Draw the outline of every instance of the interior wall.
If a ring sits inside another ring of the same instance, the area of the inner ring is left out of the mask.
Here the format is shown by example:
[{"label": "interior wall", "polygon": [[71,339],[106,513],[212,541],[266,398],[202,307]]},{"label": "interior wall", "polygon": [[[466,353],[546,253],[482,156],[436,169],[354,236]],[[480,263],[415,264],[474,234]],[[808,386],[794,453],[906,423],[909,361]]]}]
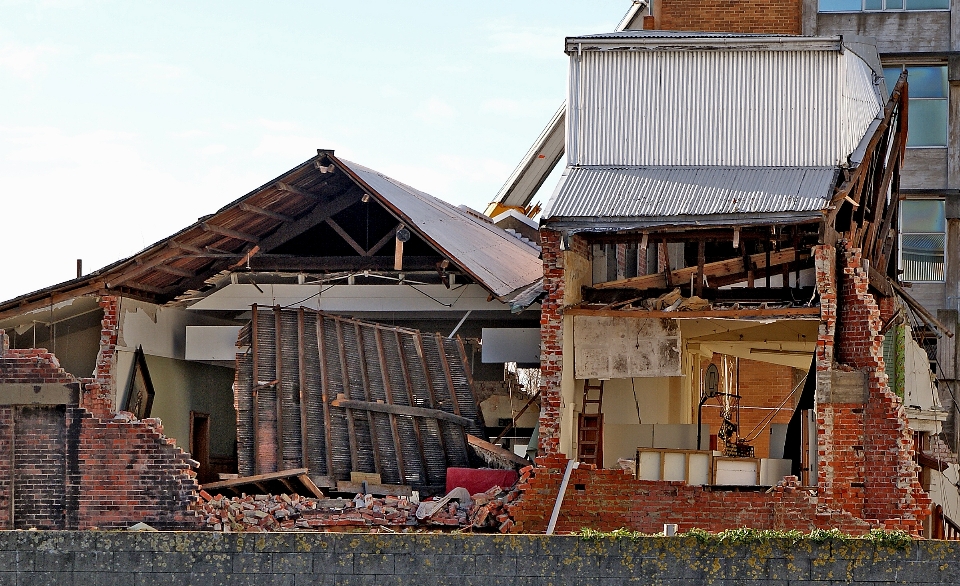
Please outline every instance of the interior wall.
[{"label": "interior wall", "polygon": [[[648,377],[650,378],[616,379],[604,381],[603,410],[603,446],[604,468],[616,467],[618,458],[634,459],[637,446],[645,444],[642,440],[645,434],[649,434],[649,426],[655,424],[682,423],[680,409],[680,379],[676,377]],[[580,392],[582,394],[583,381],[578,381]],[[576,411],[580,411],[579,396]]]},{"label": "interior wall", "polygon": [[[210,414],[210,455],[228,457],[233,455],[236,438],[236,415],[233,395],[234,369],[150,355],[146,355],[147,366],[155,391],[155,396],[150,416],[162,419],[165,435],[176,439],[178,446],[189,451],[190,412],[195,411]],[[126,391],[132,372],[134,351],[129,350],[117,350],[118,394],[125,399]],[[117,405],[121,410],[126,403],[121,403]]]},{"label": "interior wall", "polygon": [[[576,411],[583,383],[574,378],[574,319],[566,316],[562,321],[562,343],[561,392],[560,451],[571,456],[576,456],[576,434],[577,418]],[[591,259],[572,250],[562,252],[565,284],[564,286],[563,307],[578,304],[582,299],[582,287],[592,285],[592,264]]]}]

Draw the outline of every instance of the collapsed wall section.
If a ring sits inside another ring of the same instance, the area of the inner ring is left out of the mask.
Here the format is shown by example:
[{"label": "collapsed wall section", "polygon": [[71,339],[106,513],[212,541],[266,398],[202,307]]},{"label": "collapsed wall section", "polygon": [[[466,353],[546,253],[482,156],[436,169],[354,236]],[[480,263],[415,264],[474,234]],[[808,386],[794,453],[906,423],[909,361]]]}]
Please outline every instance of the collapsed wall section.
[{"label": "collapsed wall section", "polygon": [[110,352],[115,346],[115,330],[109,326],[109,312],[105,309],[104,330],[107,346],[102,345],[95,378],[79,380],[60,368],[57,357],[43,349],[10,349],[7,336],[0,330],[0,529],[58,529],[121,528],[142,521],[162,529],[197,528],[200,520],[188,507],[197,499],[197,485],[189,456],[163,435],[159,420],[135,420],[128,414],[110,415],[112,385]]}]

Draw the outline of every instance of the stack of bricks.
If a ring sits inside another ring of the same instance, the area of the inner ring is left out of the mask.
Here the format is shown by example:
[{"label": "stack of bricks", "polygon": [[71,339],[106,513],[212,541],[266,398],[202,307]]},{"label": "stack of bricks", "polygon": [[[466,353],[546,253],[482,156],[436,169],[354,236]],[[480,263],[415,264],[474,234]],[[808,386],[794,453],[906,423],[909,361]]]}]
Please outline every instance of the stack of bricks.
[{"label": "stack of bricks", "polygon": [[112,415],[112,375],[116,341],[116,298],[102,299],[105,314],[98,366],[94,378],[78,380],[61,368],[55,356],[43,349],[10,349],[8,336],[0,330],[0,383],[49,383],[79,386],[80,405],[0,406],[0,529],[37,527],[55,529],[120,528],[142,521],[160,528],[194,528],[200,520],[189,508],[196,499],[197,485],[189,456],[163,435],[159,420],[137,421],[129,414]]},{"label": "stack of bricks", "polygon": [[[661,532],[664,524],[677,524],[682,532],[695,528],[713,532],[742,527],[765,529],[809,531],[813,529],[838,528],[848,534],[859,535],[883,525],[858,519],[848,512],[823,508],[807,491],[800,489],[796,477],[788,477],[770,493],[754,492],[713,491],[684,483],[637,480],[620,470],[597,470],[591,465],[581,465],[571,475],[556,528],[556,533],[570,533],[586,528],[609,531],[621,528],[648,533]],[[537,533],[545,530],[557,496],[567,462],[561,455],[537,458],[538,466],[516,487],[521,493],[520,499],[507,507],[514,524],[512,533]]]},{"label": "stack of bricks", "polygon": [[655,28],[661,30],[669,30],[798,35],[802,33],[802,0],[719,0],[712,2],[704,2],[700,0],[673,0],[669,2],[654,2],[654,19],[644,21],[644,28]]},{"label": "stack of bricks", "polygon": [[[858,371],[864,374],[867,386],[867,403],[844,403],[822,402],[818,403],[818,482],[822,502],[827,506],[842,509],[860,517],[918,533],[923,518],[928,515],[931,502],[919,483],[912,436],[900,399],[888,389],[882,353],[882,325],[881,306],[869,290],[869,277],[861,259],[860,250],[848,248],[846,241],[838,243],[839,251],[830,246],[818,246],[815,252],[818,288],[821,298],[821,324],[817,352],[817,369],[826,380],[831,371]],[[885,313],[891,313],[892,305],[888,301],[882,305]]]}]

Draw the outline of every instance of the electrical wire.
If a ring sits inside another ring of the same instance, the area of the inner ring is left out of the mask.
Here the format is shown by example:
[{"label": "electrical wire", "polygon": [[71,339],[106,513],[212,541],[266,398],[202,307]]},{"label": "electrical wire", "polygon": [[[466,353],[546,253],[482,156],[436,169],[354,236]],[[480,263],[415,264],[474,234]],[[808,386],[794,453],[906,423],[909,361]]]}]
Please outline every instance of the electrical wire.
[{"label": "electrical wire", "polygon": [[638,424],[642,424],[641,416],[641,412],[637,396],[635,384],[635,378],[631,377],[631,382],[633,389],[633,393],[635,401],[637,411],[638,419]]},{"label": "electrical wire", "polygon": [[791,393],[785,397],[781,403],[776,407],[774,411],[765,416],[763,420],[752,430],[748,433],[748,438],[743,441],[750,442],[756,439],[762,431],[783,408],[790,399],[796,394],[798,390],[802,389],[807,379],[807,375],[805,375],[795,387]]}]

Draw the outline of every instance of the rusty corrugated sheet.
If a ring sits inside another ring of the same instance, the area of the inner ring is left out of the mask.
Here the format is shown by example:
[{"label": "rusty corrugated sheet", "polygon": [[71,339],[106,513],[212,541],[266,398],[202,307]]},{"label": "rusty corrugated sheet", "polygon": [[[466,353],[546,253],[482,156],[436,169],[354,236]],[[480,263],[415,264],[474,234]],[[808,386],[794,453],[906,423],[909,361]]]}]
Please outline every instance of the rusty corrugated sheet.
[{"label": "rusty corrugated sheet", "polygon": [[[482,435],[482,424],[463,348],[457,339],[329,315],[306,309],[290,310],[255,308],[253,321],[241,334],[242,342],[251,344],[250,352],[239,357],[235,389],[238,418],[238,458],[241,477],[304,467],[313,475],[348,481],[351,472],[379,473],[385,483],[402,484],[424,489],[444,486],[447,466],[470,466],[466,434]],[[341,400],[438,410],[463,418],[463,423],[440,418],[383,412],[337,405]]]}]

